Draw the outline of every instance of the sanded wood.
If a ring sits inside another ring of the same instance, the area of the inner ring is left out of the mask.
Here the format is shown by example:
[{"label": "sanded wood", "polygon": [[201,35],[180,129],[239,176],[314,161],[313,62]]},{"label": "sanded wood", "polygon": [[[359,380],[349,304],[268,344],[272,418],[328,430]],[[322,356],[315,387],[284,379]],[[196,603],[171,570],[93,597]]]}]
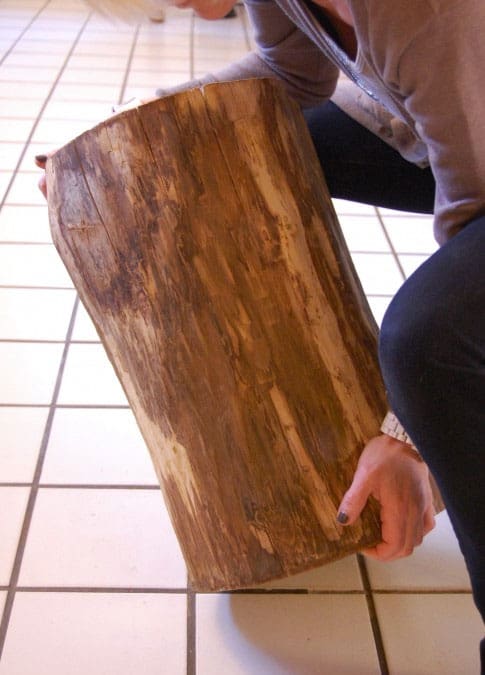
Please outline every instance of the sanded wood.
[{"label": "sanded wood", "polygon": [[66,145],[49,160],[47,170],[50,221],[55,244],[94,323],[126,393],[152,457],[195,590],[231,589],[253,585],[317,566],[380,541],[378,504],[370,503],[357,525],[345,529],[335,522],[337,507],[353,476],[360,451],[368,439],[377,434],[387,406],[376,355],[377,329],[348,254],[302,114],[273,80],[250,80],[206,86],[146,104],[110,119]]}]

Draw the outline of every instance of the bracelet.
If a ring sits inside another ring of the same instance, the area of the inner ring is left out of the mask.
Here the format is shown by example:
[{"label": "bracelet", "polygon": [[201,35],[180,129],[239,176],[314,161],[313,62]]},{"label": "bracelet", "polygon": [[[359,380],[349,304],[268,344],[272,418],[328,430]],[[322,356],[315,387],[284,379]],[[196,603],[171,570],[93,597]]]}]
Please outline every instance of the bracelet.
[{"label": "bracelet", "polygon": [[380,428],[381,432],[408,445],[419,455],[419,452],[414,444],[412,440],[403,427],[396,416],[392,411],[389,411],[383,421]]}]

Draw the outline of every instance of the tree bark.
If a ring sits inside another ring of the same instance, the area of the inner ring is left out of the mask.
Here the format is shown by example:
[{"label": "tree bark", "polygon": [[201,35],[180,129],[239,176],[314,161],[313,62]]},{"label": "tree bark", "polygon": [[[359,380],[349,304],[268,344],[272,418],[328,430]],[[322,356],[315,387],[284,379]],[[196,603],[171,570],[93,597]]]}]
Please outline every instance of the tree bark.
[{"label": "tree bark", "polygon": [[336,509],[354,474],[360,451],[377,432],[387,406],[377,360],[377,329],[348,254],[302,114],[275,82],[265,79],[210,85],[146,104],[110,119],[66,145],[49,160],[47,170],[50,221],[55,244],[92,319],[126,393],[152,457],[195,590],[214,590],[246,587],[308,569],[377,543],[380,539],[379,506],[371,500],[357,525],[345,529],[336,523]]}]

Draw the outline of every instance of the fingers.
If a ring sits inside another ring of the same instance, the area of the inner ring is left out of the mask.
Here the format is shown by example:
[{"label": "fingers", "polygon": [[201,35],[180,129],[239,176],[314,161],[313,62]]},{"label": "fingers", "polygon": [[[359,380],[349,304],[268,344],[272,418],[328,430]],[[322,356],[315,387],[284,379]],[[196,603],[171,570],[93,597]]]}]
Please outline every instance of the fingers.
[{"label": "fingers", "polygon": [[361,551],[364,555],[378,560],[387,562],[411,555],[416,547],[421,545],[424,538],[435,526],[434,507],[430,506],[423,513],[418,509],[410,505],[399,513],[393,513],[385,509],[381,511],[382,523],[382,542],[375,547]]},{"label": "fingers", "polygon": [[362,453],[352,485],[344,496],[340,505],[337,520],[342,525],[350,526],[356,521],[370,496],[378,500],[381,506],[381,525],[382,541],[377,546],[363,551],[366,555],[384,561],[392,560],[410,555],[416,547],[422,543],[424,537],[434,526],[434,514],[428,469],[423,462],[417,462],[399,442],[381,436],[370,441]]},{"label": "fingers", "polygon": [[48,157],[48,155],[42,154],[35,156],[35,162],[38,167],[42,169],[45,169],[46,164]]},{"label": "fingers", "polygon": [[434,529],[436,525],[435,516],[435,511],[433,505],[431,504],[426,511],[424,516],[423,533],[424,536]]},{"label": "fingers", "polygon": [[352,525],[357,520],[366,504],[371,492],[371,489],[363,472],[358,470],[355,475],[351,486],[344,496],[338,509],[337,522],[342,525]]},{"label": "fingers", "polygon": [[[50,155],[46,154],[40,154],[35,156],[35,162],[36,166],[45,171],[47,161]],[[47,189],[45,173],[41,177],[38,182],[38,186],[43,195],[47,200]]]},{"label": "fingers", "polygon": [[423,518],[418,512],[416,505],[411,503],[397,512],[391,509],[383,509],[381,516],[382,518],[382,543],[376,547],[376,551],[380,560],[386,560],[388,561],[411,555],[415,547],[421,545],[423,538]]},{"label": "fingers", "polygon": [[42,175],[38,182],[38,186],[40,190],[46,199],[47,199],[47,190],[46,179],[45,175],[46,174]]}]

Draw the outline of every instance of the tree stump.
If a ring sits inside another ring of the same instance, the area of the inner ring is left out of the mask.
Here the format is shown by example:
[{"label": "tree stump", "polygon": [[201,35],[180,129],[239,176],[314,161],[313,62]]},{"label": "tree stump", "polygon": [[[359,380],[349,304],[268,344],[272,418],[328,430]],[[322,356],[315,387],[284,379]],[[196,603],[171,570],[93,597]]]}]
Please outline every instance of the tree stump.
[{"label": "tree stump", "polygon": [[353,476],[359,455],[367,440],[377,434],[387,406],[376,355],[377,329],[346,248],[303,117],[278,84],[268,79],[210,85],[155,101],[109,119],[60,149],[47,163],[50,224],[55,244],[97,329],[128,398],[149,449],[195,590],[233,589],[250,586],[312,568],[380,541],[379,507],[370,502],[357,525],[345,529],[335,522],[337,507]]}]

